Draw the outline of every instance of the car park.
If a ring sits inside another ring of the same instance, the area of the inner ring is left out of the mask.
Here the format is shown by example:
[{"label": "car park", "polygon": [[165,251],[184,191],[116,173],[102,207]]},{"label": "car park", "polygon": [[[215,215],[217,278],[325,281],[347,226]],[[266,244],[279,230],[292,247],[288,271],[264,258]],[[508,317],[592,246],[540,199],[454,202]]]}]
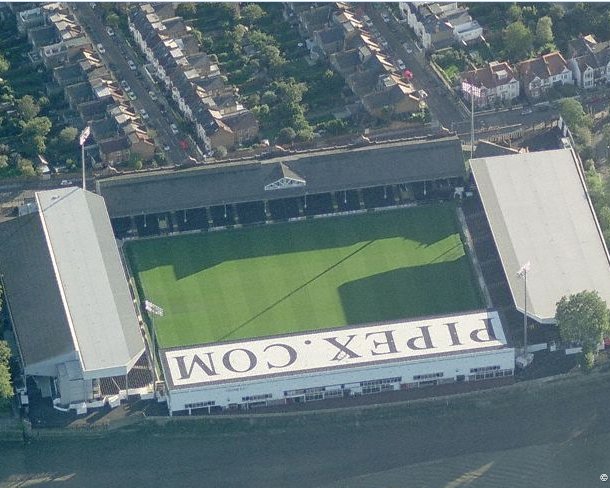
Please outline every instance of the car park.
[{"label": "car park", "polygon": [[97,49],[100,54],[104,54],[106,52],[104,47],[103,44],[99,43],[98,42],[97,47],[96,45]]}]

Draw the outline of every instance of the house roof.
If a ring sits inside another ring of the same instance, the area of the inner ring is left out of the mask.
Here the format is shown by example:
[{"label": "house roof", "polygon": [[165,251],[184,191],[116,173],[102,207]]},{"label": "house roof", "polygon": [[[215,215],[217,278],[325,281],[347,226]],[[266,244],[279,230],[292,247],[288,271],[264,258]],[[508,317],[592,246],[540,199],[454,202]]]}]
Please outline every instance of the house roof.
[{"label": "house roof", "polygon": [[315,33],[320,39],[323,44],[325,45],[338,42],[342,40],[344,36],[342,26],[334,26],[326,28],[316,31]]},{"label": "house roof", "polygon": [[521,311],[525,309],[524,284],[516,273],[525,263],[530,262],[531,268],[527,275],[527,314],[541,322],[554,322],[556,304],[563,296],[587,290],[596,290],[606,302],[610,304],[610,259],[588,195],[581,167],[571,148],[470,160],[470,164],[486,213],[516,307]]},{"label": "house roof", "polygon": [[466,81],[470,84],[479,87],[483,87],[490,89],[509,83],[516,79],[512,67],[506,62],[493,62],[495,63],[490,63],[484,67],[474,70],[461,73],[460,78]]},{"label": "house roof", "polygon": [[559,51],[556,51],[542,56],[521,62],[517,66],[517,70],[521,76],[526,82],[535,78],[546,79],[552,76],[559,75],[568,69],[567,64],[565,60]]},{"label": "house roof", "polygon": [[[362,147],[340,148],[312,153],[289,154],[266,160],[252,160],[224,163],[171,173],[166,172],[136,177],[116,177],[97,181],[98,193],[105,198],[111,217],[119,217],[202,207],[227,203],[247,202],[309,194],[321,193],[392,184],[460,177],[464,176],[465,170],[460,141],[456,136],[422,141],[406,141],[367,145]],[[306,187],[267,193],[264,188],[279,163],[283,163],[308,182]]]},{"label": "house roof", "polygon": [[102,154],[109,154],[120,151],[128,150],[130,146],[128,139],[124,136],[119,137],[100,142],[98,146]]},{"label": "house roof", "polygon": [[242,110],[235,113],[223,116],[222,120],[232,131],[236,132],[253,129],[258,129],[258,121],[252,112],[248,110]]},{"label": "house roof", "polygon": [[85,378],[96,378],[127,373],[133,363],[145,350],[137,318],[104,202],[100,196],[75,187],[36,192],[37,212],[16,220],[8,249],[3,249],[0,257],[18,338],[26,366],[53,359],[71,352],[77,352]]}]

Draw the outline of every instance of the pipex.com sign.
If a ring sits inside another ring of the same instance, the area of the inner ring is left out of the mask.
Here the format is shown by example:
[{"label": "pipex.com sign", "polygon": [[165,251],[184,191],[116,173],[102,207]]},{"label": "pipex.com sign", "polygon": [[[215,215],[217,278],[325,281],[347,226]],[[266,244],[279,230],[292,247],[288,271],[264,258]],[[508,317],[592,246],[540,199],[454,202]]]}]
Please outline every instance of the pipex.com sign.
[{"label": "pipex.com sign", "polygon": [[248,380],[280,374],[310,372],[390,361],[416,359],[436,355],[452,354],[491,348],[501,348],[507,344],[497,312],[489,311],[461,315],[429,318],[367,326],[326,330],[303,334],[165,350],[162,354],[166,370],[169,374],[170,386],[181,387],[240,380]]}]

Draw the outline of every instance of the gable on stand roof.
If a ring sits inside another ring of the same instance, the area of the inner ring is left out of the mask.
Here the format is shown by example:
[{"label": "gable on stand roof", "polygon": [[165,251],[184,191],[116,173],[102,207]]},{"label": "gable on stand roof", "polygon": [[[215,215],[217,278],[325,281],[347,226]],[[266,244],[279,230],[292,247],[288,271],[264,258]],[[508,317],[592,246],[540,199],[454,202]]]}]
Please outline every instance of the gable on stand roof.
[{"label": "gable on stand roof", "polygon": [[306,186],[306,180],[288,167],[285,163],[280,163],[276,165],[271,174],[270,177],[271,182],[265,185],[264,189],[267,191],[270,190],[276,190],[297,187]]}]

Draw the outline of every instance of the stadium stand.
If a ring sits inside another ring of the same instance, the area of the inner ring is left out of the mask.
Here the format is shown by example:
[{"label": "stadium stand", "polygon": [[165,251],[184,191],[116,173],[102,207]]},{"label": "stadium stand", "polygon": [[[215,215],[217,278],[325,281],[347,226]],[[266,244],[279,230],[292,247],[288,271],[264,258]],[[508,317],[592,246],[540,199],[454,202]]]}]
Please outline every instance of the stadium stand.
[{"label": "stadium stand", "polygon": [[248,203],[240,203],[235,206],[238,217],[240,223],[245,225],[247,224],[262,223],[266,222],[265,207],[263,202],[250,202]]},{"label": "stadium stand", "polygon": [[82,413],[91,405],[99,406],[104,400],[97,387],[101,378],[127,374],[144,353],[144,343],[135,309],[103,199],[97,195],[72,186],[35,193],[37,211],[3,224],[4,239],[0,251],[0,260],[7,307],[16,338],[24,375],[34,379],[43,397],[52,399],[54,406],[65,410],[72,409]]}]

